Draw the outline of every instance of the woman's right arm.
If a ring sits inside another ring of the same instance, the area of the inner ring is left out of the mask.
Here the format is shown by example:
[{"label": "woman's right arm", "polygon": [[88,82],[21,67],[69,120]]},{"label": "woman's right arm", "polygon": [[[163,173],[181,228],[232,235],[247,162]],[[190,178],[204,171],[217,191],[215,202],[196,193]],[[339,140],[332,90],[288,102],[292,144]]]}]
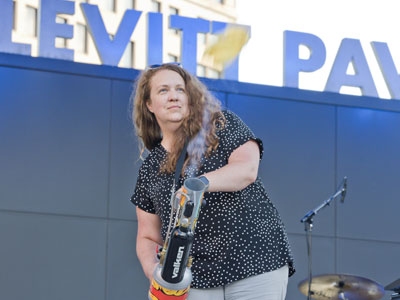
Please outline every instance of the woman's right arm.
[{"label": "woman's right arm", "polygon": [[142,267],[145,274],[148,279],[151,280],[153,275],[154,270],[158,263],[158,261],[156,258],[156,246],[161,245],[161,247],[163,243],[161,235],[161,221],[158,215],[149,213],[139,208],[136,208],[136,212],[138,221],[138,227],[136,249],[137,255]]}]

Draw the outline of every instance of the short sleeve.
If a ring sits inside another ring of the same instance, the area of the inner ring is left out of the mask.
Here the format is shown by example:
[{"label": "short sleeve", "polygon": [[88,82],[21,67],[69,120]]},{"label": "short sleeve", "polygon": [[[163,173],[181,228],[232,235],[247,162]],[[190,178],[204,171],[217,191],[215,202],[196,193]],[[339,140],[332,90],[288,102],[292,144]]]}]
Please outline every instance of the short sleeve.
[{"label": "short sleeve", "polygon": [[234,113],[230,111],[224,111],[225,121],[225,126],[220,130],[219,134],[220,141],[224,149],[229,155],[236,149],[250,140],[254,140],[258,144],[260,151],[260,160],[263,155],[263,144],[261,139],[257,138],[248,126]]},{"label": "short sleeve", "polygon": [[152,201],[149,195],[149,191],[148,187],[150,175],[148,171],[149,169],[147,166],[145,161],[139,170],[139,172],[134,193],[131,198],[131,202],[136,206],[141,209],[149,213],[155,214],[155,209]]}]

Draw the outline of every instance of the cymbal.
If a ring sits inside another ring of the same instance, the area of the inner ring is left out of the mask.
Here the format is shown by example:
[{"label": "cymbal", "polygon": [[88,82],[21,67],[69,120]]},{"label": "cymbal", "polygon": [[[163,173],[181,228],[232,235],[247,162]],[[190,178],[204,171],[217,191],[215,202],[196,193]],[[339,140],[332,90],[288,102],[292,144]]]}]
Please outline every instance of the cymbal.
[{"label": "cymbal", "polygon": [[[319,300],[337,299],[348,300],[376,300],[381,299],[384,295],[384,290],[381,285],[369,279],[357,276],[344,274],[326,274],[313,277],[311,284],[311,298]],[[304,295],[308,295],[308,278],[299,283],[298,288]]]}]

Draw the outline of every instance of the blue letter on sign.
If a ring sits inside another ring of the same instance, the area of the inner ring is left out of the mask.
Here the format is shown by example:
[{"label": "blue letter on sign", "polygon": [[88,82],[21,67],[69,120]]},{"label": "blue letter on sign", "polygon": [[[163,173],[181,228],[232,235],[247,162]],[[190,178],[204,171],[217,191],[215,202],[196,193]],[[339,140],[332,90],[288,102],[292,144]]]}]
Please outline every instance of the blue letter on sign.
[{"label": "blue letter on sign", "polygon": [[147,66],[155,64],[161,64],[163,61],[163,22],[163,15],[160,13],[149,12],[147,16],[148,25],[147,30]]},{"label": "blue letter on sign", "polygon": [[31,55],[31,46],[26,44],[20,44],[12,42],[12,35],[13,13],[13,0],[8,0],[6,1],[1,1],[0,14],[0,28],[2,29],[2,33],[0,35],[0,52],[15,53],[25,55]]},{"label": "blue letter on sign", "polygon": [[[326,84],[325,91],[327,91],[339,93],[342,86],[351,86],[358,87],[362,90],[362,95],[374,97],[378,97],[377,91],[362,48],[359,40],[355,39],[343,39],[340,46]],[[356,74],[354,75],[350,75],[346,74],[348,66],[352,61]]]},{"label": "blue letter on sign", "polygon": [[[324,65],[326,57],[326,50],[323,41],[318,37],[311,34],[292,31],[284,31],[284,75],[283,82],[284,86],[298,88],[299,80],[299,72],[312,72],[317,70]],[[311,52],[309,59],[299,59],[299,45],[305,45]]]},{"label": "blue letter on sign", "polygon": [[54,22],[58,13],[73,15],[75,11],[75,3],[71,1],[57,0],[41,0],[39,7],[39,56],[43,57],[63,59],[70,60],[74,60],[74,51],[70,49],[58,48],[55,47],[55,38],[60,37],[69,39],[73,37],[73,25],[61,24]]},{"label": "blue letter on sign", "polygon": [[175,15],[170,15],[170,28],[180,29],[182,31],[181,38],[181,62],[184,68],[193,74],[196,74],[197,64],[197,33],[201,32],[204,33],[208,33],[210,30],[210,22],[206,20],[198,18],[197,19]]},{"label": "blue letter on sign", "polygon": [[387,85],[392,98],[400,100],[400,76],[397,71],[392,57],[388,47],[386,43],[378,42],[371,42],[373,49],[381,70],[383,74],[386,84]]},{"label": "blue letter on sign", "polygon": [[141,14],[142,13],[139,11],[127,9],[125,13],[114,38],[110,39],[106,29],[104,23],[97,5],[93,5],[82,3],[80,5],[92,36],[98,53],[102,63],[108,65],[117,66],[124,52],[139,19]]}]

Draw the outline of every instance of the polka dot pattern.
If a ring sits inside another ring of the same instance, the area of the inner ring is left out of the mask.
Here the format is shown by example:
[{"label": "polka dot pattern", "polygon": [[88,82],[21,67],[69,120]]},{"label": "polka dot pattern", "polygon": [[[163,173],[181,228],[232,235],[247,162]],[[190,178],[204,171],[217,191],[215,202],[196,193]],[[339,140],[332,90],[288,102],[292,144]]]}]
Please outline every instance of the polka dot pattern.
[{"label": "polka dot pattern", "polygon": [[[205,193],[204,197],[208,204],[201,209],[195,233],[195,238],[191,252],[193,259],[192,271],[193,275],[192,288],[209,288],[224,285],[234,281],[274,270],[288,264],[290,277],[294,272],[293,261],[285,229],[277,210],[269,198],[261,179],[257,178],[255,182],[239,192],[219,192]],[[164,240],[168,229],[170,210],[171,187],[173,183],[174,174],[160,174],[159,169],[161,162],[165,159],[167,152],[160,144],[152,150],[140,169],[135,191],[131,201],[140,208],[150,213],[157,214],[162,220],[161,234]],[[236,148],[250,140],[255,140],[260,146],[260,159],[263,153],[263,148],[261,140],[257,138],[238,116],[232,112],[224,111],[226,122],[224,127],[217,132],[219,140],[219,146],[209,157],[205,158],[196,176],[218,169],[227,164],[229,156]],[[181,185],[188,176],[181,176],[180,180]]]}]

